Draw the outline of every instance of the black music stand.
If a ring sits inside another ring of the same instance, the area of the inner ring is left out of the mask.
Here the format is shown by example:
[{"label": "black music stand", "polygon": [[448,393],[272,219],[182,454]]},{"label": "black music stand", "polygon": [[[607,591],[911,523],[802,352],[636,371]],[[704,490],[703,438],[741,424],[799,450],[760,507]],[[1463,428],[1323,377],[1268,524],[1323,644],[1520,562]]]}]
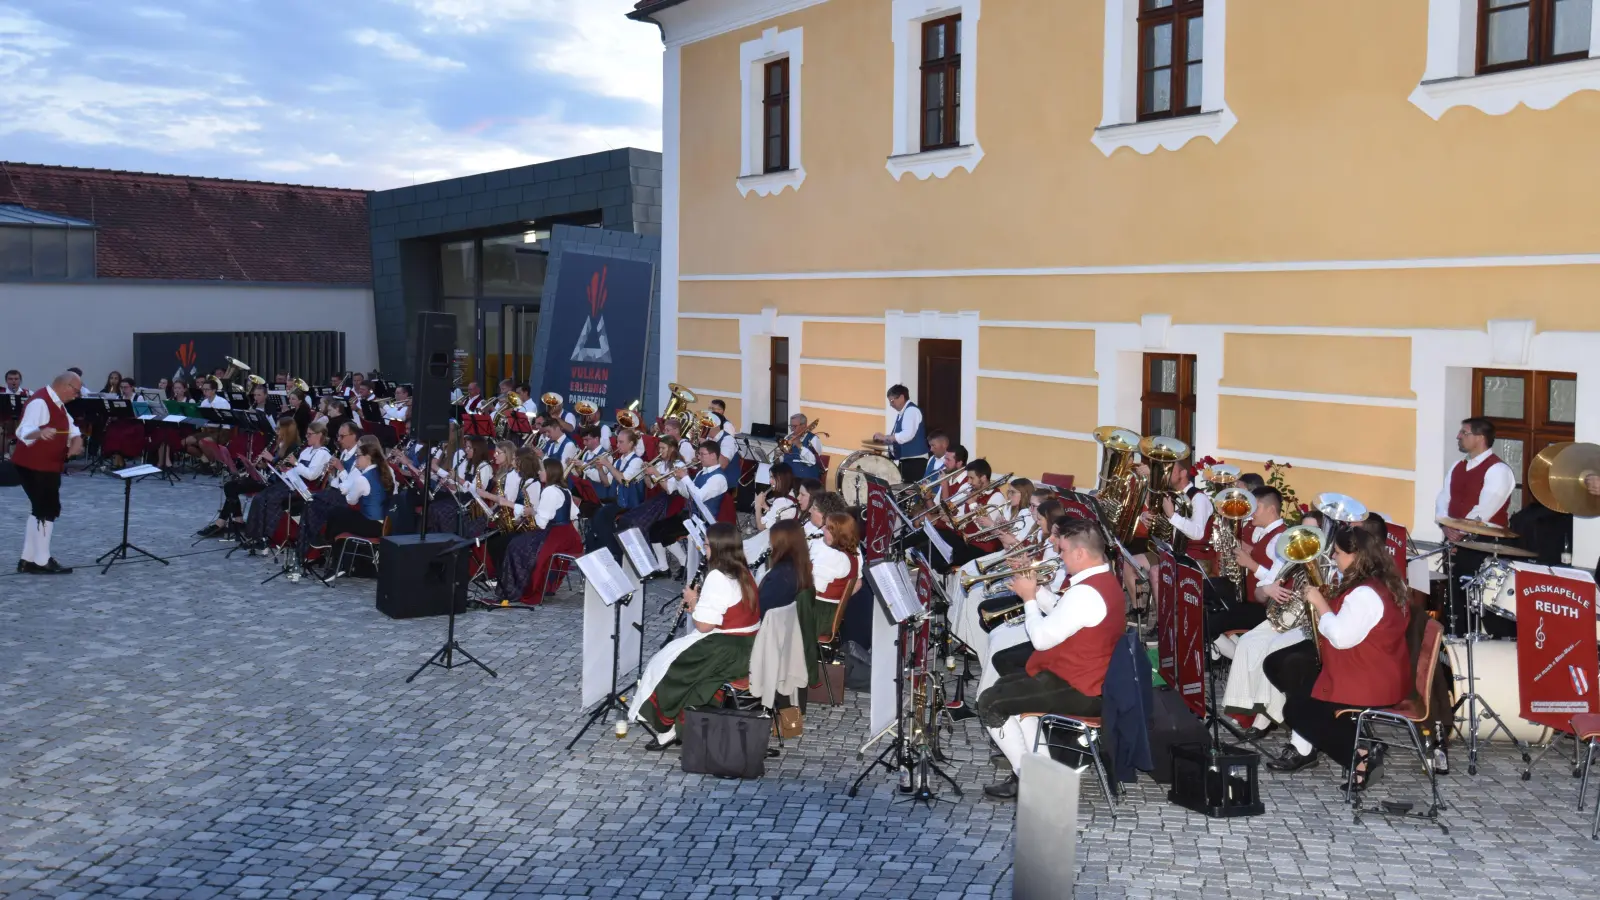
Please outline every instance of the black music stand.
[{"label": "black music stand", "polygon": [[131,544],[128,539],[131,504],[131,491],[133,480],[144,476],[159,474],[160,470],[155,466],[141,465],[117,471],[112,473],[123,479],[125,490],[124,512],[121,543],[96,559],[96,564],[104,563],[102,575],[106,574],[114,563],[120,560],[125,561],[129,558],[129,551],[135,552],[164,565],[170,564],[167,560]]},{"label": "black music stand", "polygon": [[[472,545],[473,541],[462,539],[453,542],[435,557],[450,556],[448,579],[450,595],[447,607],[447,635],[445,644],[405,679],[408,684],[431,665],[448,670],[467,664],[455,661],[456,653],[482,669],[492,677],[498,677],[497,673],[461,647],[455,636],[456,604],[455,600],[456,570],[460,550]],[[419,537],[425,541],[428,533],[428,512],[433,491],[428,474],[430,469],[424,468]],[[423,440],[420,458],[431,463],[433,448],[432,442]]]}]

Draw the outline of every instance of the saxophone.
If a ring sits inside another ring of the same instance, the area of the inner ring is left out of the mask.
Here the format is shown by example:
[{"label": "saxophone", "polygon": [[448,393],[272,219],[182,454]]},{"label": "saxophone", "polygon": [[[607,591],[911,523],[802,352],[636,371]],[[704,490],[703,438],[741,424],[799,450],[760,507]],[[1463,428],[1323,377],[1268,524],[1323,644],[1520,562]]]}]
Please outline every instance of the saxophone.
[{"label": "saxophone", "polygon": [[[514,507],[496,504],[491,522],[492,527],[504,533],[509,533],[515,530],[516,526]],[[509,471],[496,477],[491,483],[490,492],[503,498]]]}]

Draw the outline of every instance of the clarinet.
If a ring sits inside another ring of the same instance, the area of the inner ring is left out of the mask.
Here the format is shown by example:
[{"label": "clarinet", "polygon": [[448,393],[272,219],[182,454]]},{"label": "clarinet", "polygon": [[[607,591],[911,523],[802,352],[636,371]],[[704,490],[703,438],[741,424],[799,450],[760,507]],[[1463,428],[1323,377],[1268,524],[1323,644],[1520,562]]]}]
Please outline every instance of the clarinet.
[{"label": "clarinet", "polygon": [[[667,635],[666,639],[661,646],[663,648],[675,638],[683,627],[689,615],[689,610],[686,600],[680,607],[680,611]],[[709,565],[702,565],[686,590],[698,590],[702,583]]]}]

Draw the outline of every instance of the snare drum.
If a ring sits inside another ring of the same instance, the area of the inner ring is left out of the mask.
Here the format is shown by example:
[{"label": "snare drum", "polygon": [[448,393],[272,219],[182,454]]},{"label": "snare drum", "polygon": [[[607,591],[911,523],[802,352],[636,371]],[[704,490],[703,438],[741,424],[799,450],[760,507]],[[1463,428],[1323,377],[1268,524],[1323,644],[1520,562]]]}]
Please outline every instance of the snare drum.
[{"label": "snare drum", "polygon": [[1477,576],[1482,582],[1482,601],[1484,611],[1498,615],[1510,621],[1516,622],[1516,582],[1515,571],[1509,563],[1490,557],[1479,568]]}]

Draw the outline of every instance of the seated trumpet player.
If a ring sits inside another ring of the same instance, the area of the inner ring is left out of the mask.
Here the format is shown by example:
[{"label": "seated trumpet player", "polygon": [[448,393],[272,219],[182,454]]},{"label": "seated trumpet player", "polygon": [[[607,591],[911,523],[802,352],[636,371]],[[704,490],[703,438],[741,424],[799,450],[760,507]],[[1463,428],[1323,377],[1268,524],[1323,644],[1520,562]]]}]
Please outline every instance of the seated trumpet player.
[{"label": "seated trumpet player", "polygon": [[1274,488],[1264,486],[1253,491],[1257,506],[1251,520],[1252,529],[1247,540],[1242,538],[1234,552],[1239,569],[1245,573],[1240,595],[1223,608],[1208,610],[1205,617],[1206,639],[1212,641],[1225,632],[1233,630],[1247,631],[1261,624],[1265,618],[1265,595],[1260,589],[1276,580],[1280,565],[1270,555],[1271,542],[1286,528],[1281,515],[1282,495]]},{"label": "seated trumpet player", "polygon": [[497,473],[486,492],[480,496],[495,509],[494,524],[497,530],[486,542],[486,552],[495,570],[499,572],[507,546],[516,534],[516,527],[524,512],[522,500],[524,481],[539,478],[540,462],[532,452],[527,450],[519,451],[511,441],[502,440],[495,443],[492,461]]},{"label": "seated trumpet player", "polygon": [[708,526],[715,523],[729,486],[728,481],[720,464],[718,445],[712,441],[702,442],[697,451],[698,473],[691,477],[681,461],[674,466],[672,476],[667,479],[667,492],[681,494],[687,501],[683,511],[658,521],[651,529],[650,538],[652,543],[673,546],[688,533],[683,521],[692,516],[699,519]]},{"label": "seated trumpet player", "polygon": [[321,549],[324,545],[312,545],[311,540],[322,535],[325,522],[331,513],[346,502],[344,492],[344,476],[354,471],[358,458],[358,447],[361,436],[353,422],[345,421],[337,430],[338,453],[329,463],[323,489],[312,497],[302,514],[299,536],[299,551],[302,560],[309,560],[312,548]]},{"label": "seated trumpet player", "polygon": [[1004,490],[1004,505],[997,514],[980,514],[974,521],[981,530],[968,537],[968,542],[977,546],[988,545],[991,541],[999,546],[989,550],[1008,548],[1027,539],[1033,526],[1030,504],[1035,489],[1030,479],[1018,478],[1008,483]]},{"label": "seated trumpet player", "polygon": [[817,435],[809,430],[809,422],[805,415],[797,413],[791,416],[789,421],[790,431],[780,444],[780,459],[797,478],[821,478],[822,472],[819,464],[820,452],[820,440]]},{"label": "seated trumpet player", "polygon": [[952,557],[949,561],[949,570],[957,569],[976,558],[999,548],[999,541],[991,539],[969,544],[968,535],[977,536],[984,529],[975,522],[981,516],[987,516],[991,522],[1002,515],[1007,503],[1004,493],[992,485],[992,469],[985,459],[972,460],[966,467],[967,485],[965,493],[951,497],[957,511],[957,520],[935,528],[952,549]]},{"label": "seated trumpet player", "polygon": [[[644,505],[647,488],[644,477],[646,466],[640,451],[638,433],[631,429],[623,428],[617,432],[615,453],[601,453],[594,462],[604,484],[608,497],[591,519],[587,538],[589,542],[588,551],[602,547],[610,549],[620,560],[621,549],[615,540],[618,522],[629,513]],[[636,520],[624,527],[641,527]]]},{"label": "seated trumpet player", "polygon": [[523,481],[522,513],[518,521],[519,533],[508,543],[500,566],[497,570],[496,594],[503,606],[517,600],[533,604],[541,602],[544,592],[549,559],[556,553],[579,553],[582,542],[573,523],[577,519],[572,494],[566,485],[562,466],[548,456],[539,463],[539,480],[527,479]]},{"label": "seated trumpet player", "polygon": [[746,562],[736,527],[731,524],[712,524],[707,531],[708,551],[703,584],[685,589],[684,602],[694,629],[664,646],[644,667],[627,714],[630,720],[642,723],[655,736],[648,749],[659,752],[680,743],[675,728],[685,708],[709,704],[724,684],[749,675],[750,657],[761,620],[758,586]]},{"label": "seated trumpet player", "polygon": [[547,418],[541,427],[541,439],[535,448],[539,456],[554,459],[565,469],[580,453],[577,445],[567,433],[562,419],[557,418]]},{"label": "seated trumpet player", "polygon": [[[677,442],[663,439],[658,442],[659,456],[643,466],[637,483],[639,504],[622,512],[617,519],[617,531],[637,528],[649,536],[654,525],[668,514],[675,499],[681,503],[681,496],[666,490],[662,487],[671,476],[673,463],[677,458]],[[639,453],[642,449],[636,441],[632,446],[633,452]],[[624,430],[630,436],[638,439],[638,433],[631,430]],[[619,445],[626,440],[619,434]]]},{"label": "seated trumpet player", "polygon": [[[1120,582],[1107,561],[1107,548],[1099,523],[1073,518],[1059,518],[1051,523],[1052,540],[1070,580],[1065,593],[1045,600],[1052,608],[1046,613],[1039,583],[1027,575],[1014,578],[1010,587],[1023,601],[1023,618],[1033,649],[1022,671],[1001,676],[978,697],[978,714],[1015,773],[1020,771],[1023,754],[1032,751],[1038,720],[1020,718],[1023,713],[1050,713],[1072,716],[1100,716],[1103,684],[1113,651],[1123,634],[1126,621],[1126,599]],[[984,789],[988,795],[1003,798],[1016,797],[1017,781],[1009,779]]]},{"label": "seated trumpet player", "polygon": [[1356,754],[1353,748],[1356,731],[1355,716],[1337,716],[1340,709],[1394,706],[1414,694],[1414,658],[1421,641],[1423,617],[1411,615],[1408,591],[1383,540],[1363,528],[1339,528],[1333,538],[1333,560],[1343,575],[1336,591],[1307,586],[1306,597],[1316,618],[1321,671],[1307,693],[1290,694],[1285,706],[1286,722],[1312,745],[1351,772],[1353,789],[1364,790],[1375,778],[1383,762],[1383,746]]},{"label": "seated trumpet player", "polygon": [[[273,479],[263,491],[253,499],[246,516],[246,543],[253,549],[264,548],[273,536],[287,508],[291,510],[302,501],[296,492],[280,479]],[[305,445],[292,458],[294,464],[285,470],[285,475],[307,485],[322,479],[334,457],[324,445],[327,435],[325,425],[313,422],[309,427],[305,437]]]},{"label": "seated trumpet player", "polygon": [[224,501],[215,520],[197,532],[196,536],[204,538],[220,535],[232,528],[242,528],[245,524],[244,511],[239,497],[258,494],[278,483],[276,479],[262,479],[254,469],[257,464],[283,465],[296,458],[299,448],[299,432],[292,417],[286,416],[278,420],[276,428],[276,454],[269,448],[263,448],[254,458],[247,460],[248,474],[242,473],[223,482]]},{"label": "seated trumpet player", "polygon": [[435,502],[430,505],[428,513],[428,528],[430,532],[458,533],[466,537],[475,537],[484,531],[486,522],[482,509],[472,497],[473,488],[483,492],[489,488],[495,475],[492,448],[484,438],[468,437],[464,453],[457,451],[453,468],[440,471],[446,492],[444,499],[449,502]]}]

